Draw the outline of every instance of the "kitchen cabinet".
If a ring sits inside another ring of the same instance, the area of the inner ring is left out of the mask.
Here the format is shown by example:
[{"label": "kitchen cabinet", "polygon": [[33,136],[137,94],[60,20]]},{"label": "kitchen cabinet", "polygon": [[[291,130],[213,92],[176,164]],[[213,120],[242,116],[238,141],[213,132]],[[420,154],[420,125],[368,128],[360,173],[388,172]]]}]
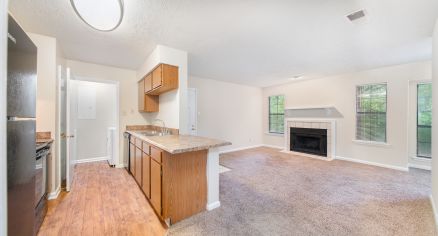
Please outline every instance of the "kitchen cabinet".
[{"label": "kitchen cabinet", "polygon": [[142,163],[143,153],[141,149],[142,148],[136,147],[135,154],[135,173],[134,175],[135,179],[139,186],[142,186]]},{"label": "kitchen cabinet", "polygon": [[179,79],[178,78],[178,67],[166,64],[160,64],[152,70],[149,74],[145,76],[144,80],[145,82],[145,93],[148,95],[159,95],[164,93],[178,88]]},{"label": "kitchen cabinet", "polygon": [[158,216],[169,225],[189,217],[204,210],[207,203],[207,184],[206,175],[207,154],[208,150],[192,151],[182,153],[172,154],[161,149],[139,138],[135,138],[131,142],[129,147],[135,151],[131,151],[130,160],[134,160],[132,171],[131,172],[143,193]]},{"label": "kitchen cabinet", "polygon": [[151,158],[150,167],[150,187],[151,185],[150,201],[153,207],[160,216],[162,215],[161,200],[162,196],[161,195],[162,182],[161,181],[161,172],[161,164],[152,159]]},{"label": "kitchen cabinet", "polygon": [[138,110],[141,112],[158,112],[159,110],[159,96],[146,94],[145,91],[146,86],[145,84],[146,78],[138,82]]},{"label": "kitchen cabinet", "polygon": [[145,76],[144,81],[144,93],[146,93],[152,90],[152,74],[147,74],[149,75]]},{"label": "kitchen cabinet", "polygon": [[130,150],[129,155],[129,170],[132,175],[135,175],[135,148],[136,150],[135,143],[135,138],[133,138],[131,137],[129,146]]},{"label": "kitchen cabinet", "polygon": [[148,199],[152,198],[151,197],[150,190],[151,190],[150,173],[150,165],[151,159],[149,155],[150,152],[149,151],[150,148],[148,144],[147,143],[143,143],[143,147],[142,168],[142,188],[143,192]]}]

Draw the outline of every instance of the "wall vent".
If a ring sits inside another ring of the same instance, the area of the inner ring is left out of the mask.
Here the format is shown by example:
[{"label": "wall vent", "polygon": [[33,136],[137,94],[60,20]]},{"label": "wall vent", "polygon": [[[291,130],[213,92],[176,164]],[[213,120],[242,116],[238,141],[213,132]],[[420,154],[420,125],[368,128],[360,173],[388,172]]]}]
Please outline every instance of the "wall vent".
[{"label": "wall vent", "polygon": [[365,12],[364,10],[360,10],[360,11],[355,12],[348,15],[347,16],[348,19],[353,22],[354,21],[355,21],[361,18],[365,17]]}]

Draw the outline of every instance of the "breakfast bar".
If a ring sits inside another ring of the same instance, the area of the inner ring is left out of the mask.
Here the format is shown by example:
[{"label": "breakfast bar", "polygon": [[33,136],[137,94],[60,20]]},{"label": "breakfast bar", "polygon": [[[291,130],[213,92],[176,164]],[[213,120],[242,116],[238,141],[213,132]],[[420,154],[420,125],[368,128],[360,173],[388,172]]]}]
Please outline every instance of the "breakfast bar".
[{"label": "breakfast bar", "polygon": [[214,139],[196,136],[158,132],[155,130],[129,130],[125,131],[130,135],[129,142],[129,165],[128,169],[134,178],[160,219],[169,225],[182,220],[205,210],[211,210],[220,206],[219,195],[219,156],[218,147],[232,144],[230,142]]}]

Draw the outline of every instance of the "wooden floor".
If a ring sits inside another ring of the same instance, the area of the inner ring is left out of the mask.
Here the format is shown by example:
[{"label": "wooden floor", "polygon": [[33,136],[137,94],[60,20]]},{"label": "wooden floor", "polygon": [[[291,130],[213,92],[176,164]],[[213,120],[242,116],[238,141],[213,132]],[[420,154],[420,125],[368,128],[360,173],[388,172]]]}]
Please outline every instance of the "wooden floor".
[{"label": "wooden floor", "polygon": [[161,223],[141,191],[138,187],[133,178],[129,175],[125,169],[110,168],[106,162],[96,162],[94,163],[80,164],[76,165],[74,182],[70,193],[61,193],[57,200],[49,201],[49,210],[38,235],[60,235],[64,236],[73,235],[80,235],[84,236],[93,235],[165,235],[167,231],[166,226]]}]

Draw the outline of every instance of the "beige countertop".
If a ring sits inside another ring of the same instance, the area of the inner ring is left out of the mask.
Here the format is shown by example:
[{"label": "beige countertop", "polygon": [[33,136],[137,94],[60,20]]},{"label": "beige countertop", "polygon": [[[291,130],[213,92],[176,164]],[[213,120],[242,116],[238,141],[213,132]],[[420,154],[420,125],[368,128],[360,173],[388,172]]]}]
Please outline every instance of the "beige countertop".
[{"label": "beige countertop", "polygon": [[130,134],[148,143],[172,154],[184,153],[185,152],[196,151],[208,149],[222,146],[231,145],[231,142],[215,139],[197,136],[187,135],[176,135],[154,136],[146,136],[138,133],[142,131],[125,131]]}]

